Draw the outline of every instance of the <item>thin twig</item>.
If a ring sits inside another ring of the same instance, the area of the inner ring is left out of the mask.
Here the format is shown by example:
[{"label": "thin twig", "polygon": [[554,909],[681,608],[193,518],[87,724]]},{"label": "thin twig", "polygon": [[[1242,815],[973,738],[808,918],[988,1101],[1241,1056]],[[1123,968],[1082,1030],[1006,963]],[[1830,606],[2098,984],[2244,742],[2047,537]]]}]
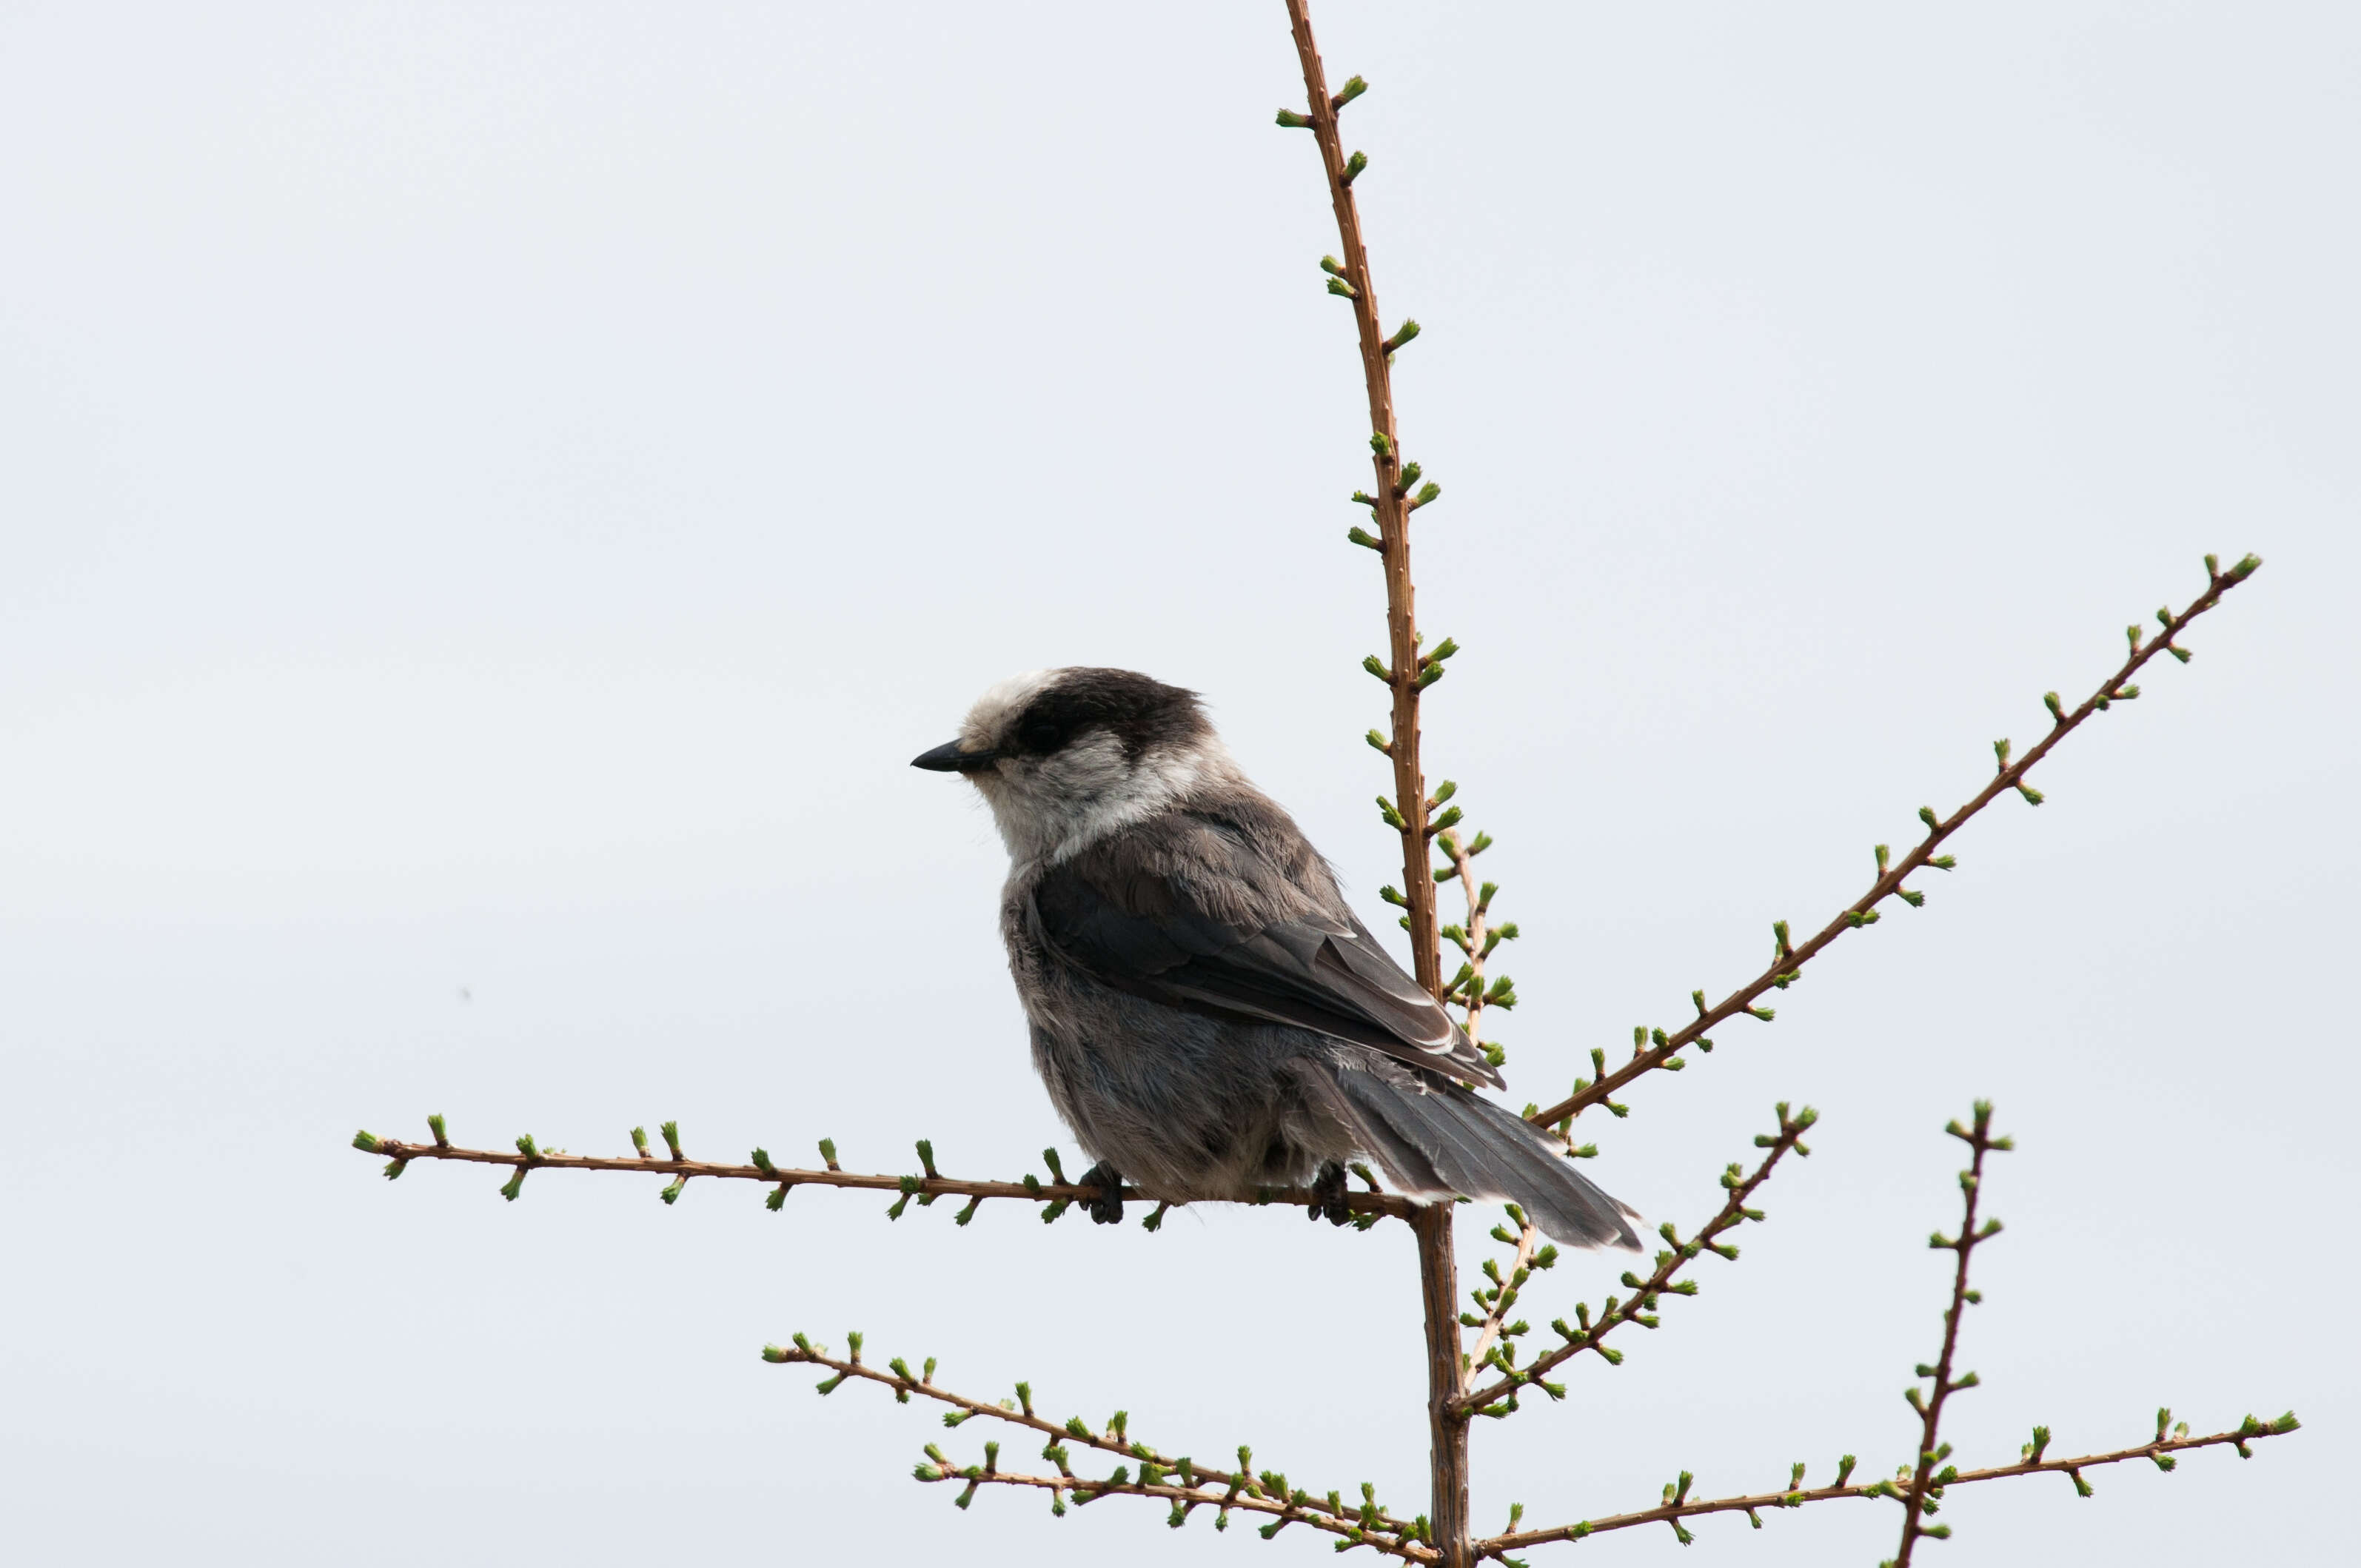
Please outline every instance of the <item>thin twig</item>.
[{"label": "thin twig", "polygon": [[1949,1453],[1948,1445],[1938,1446],[1940,1421],[1947,1399],[1955,1392],[1978,1385],[1974,1373],[1954,1379],[1955,1359],[1965,1307],[1982,1299],[1969,1286],[1971,1262],[1976,1247],[2002,1230],[1996,1218],[1977,1225],[1986,1154],[2013,1149],[2011,1139],[1991,1135],[1992,1102],[1981,1100],[1974,1104],[1971,1126],[1964,1128],[1954,1120],[1945,1131],[1969,1144],[1972,1152],[1971,1168],[1959,1175],[1963,1196],[1963,1218],[1958,1237],[1933,1236],[1929,1245],[1956,1252],[1955,1274],[1939,1355],[1932,1367],[1921,1364],[1916,1375],[1931,1379],[1931,1393],[1924,1398],[1914,1384],[1905,1397],[1921,1416],[1921,1439],[1905,1503],[1899,1548],[1891,1568],[1908,1568],[1921,1534],[1949,1537],[1949,1526],[1927,1526],[1924,1521],[1947,1482],[1938,1482],[1935,1466]]},{"label": "thin twig", "polygon": [[1299,1523],[1341,1538],[1338,1551],[1359,1545],[1412,1563],[1437,1563],[1441,1555],[1412,1539],[1365,1529],[1353,1522],[1348,1504],[1345,1520],[1325,1514],[1323,1502],[1300,1492],[1289,1502],[1243,1491],[1226,1499],[1222,1490],[1186,1486],[1168,1482],[1147,1486],[1132,1479],[1045,1476],[972,1466],[922,1465],[920,1479],[943,1480],[963,1479],[973,1485],[1001,1485],[1044,1489],[1071,1497],[1076,1506],[1108,1496],[1130,1496],[1168,1501],[1182,1511],[1177,1524],[1198,1507],[1225,1508],[1274,1517],[1274,1523],[1262,1528],[1267,1540],[1288,1524]]},{"label": "thin twig", "polygon": [[[1421,1541],[1419,1522],[1398,1518],[1367,1499],[1356,1508],[1333,1492],[1323,1498],[1284,1484],[1284,1477],[1268,1470],[1258,1475],[1202,1466],[1190,1458],[1171,1458],[1130,1436],[1126,1427],[1117,1426],[1111,1434],[1095,1431],[1077,1417],[1060,1424],[1034,1413],[1030,1386],[1020,1388],[1021,1408],[987,1401],[938,1387],[931,1380],[932,1364],[917,1376],[897,1359],[883,1370],[861,1362],[857,1335],[851,1355],[840,1359],[799,1334],[790,1345],[764,1347],[763,1358],[774,1364],[808,1364],[837,1374],[818,1386],[829,1394],[847,1379],[866,1380],[892,1389],[903,1400],[913,1395],[942,1403],[962,1413],[944,1419],[952,1427],[980,1416],[1038,1432],[1052,1440],[1043,1455],[1056,1460],[1061,1472],[1055,1478],[1000,1471],[994,1466],[955,1467],[930,1448],[930,1464],[919,1466],[919,1478],[1038,1487],[1074,1495],[1078,1503],[1109,1494],[1159,1497],[1190,1509],[1202,1505],[1262,1514],[1307,1526],[1411,1562],[1435,1562],[1437,1553]],[[1140,1477],[1129,1478],[1127,1465],[1107,1479],[1074,1475],[1065,1466],[1068,1442],[1139,1462]],[[1154,1478],[1160,1473],[1184,1477],[1180,1485]]]},{"label": "thin twig", "polygon": [[1591,1321],[1586,1306],[1578,1310],[1579,1328],[1568,1328],[1562,1320],[1552,1325],[1566,1343],[1522,1368],[1502,1367],[1503,1376],[1495,1382],[1462,1394],[1455,1403],[1461,1413],[1505,1414],[1515,1408],[1519,1389],[1538,1385],[1554,1398],[1563,1397],[1563,1387],[1546,1382],[1546,1374],[1580,1353],[1592,1352],[1612,1364],[1621,1361],[1621,1352],[1602,1343],[1614,1329],[1632,1321],[1653,1329],[1658,1321],[1653,1314],[1661,1293],[1694,1294],[1694,1282],[1675,1282],[1685,1265],[1708,1251],[1733,1260],[1738,1249],[1717,1238],[1748,1220],[1761,1220],[1761,1212],[1748,1208],[1748,1201],[1789,1151],[1809,1156],[1800,1137],[1818,1118],[1809,1106],[1792,1113],[1784,1102],[1778,1106],[1779,1133],[1758,1135],[1755,1143],[1768,1151],[1753,1173],[1741,1177],[1735,1164],[1723,1176],[1728,1197],[1720,1211],[1689,1242],[1682,1243],[1669,1223],[1661,1229],[1669,1247],[1656,1255],[1654,1272],[1645,1279],[1627,1272],[1622,1282],[1634,1292],[1627,1300],[1609,1297],[1597,1321]]},{"label": "thin twig", "polygon": [[1450,863],[1446,869],[1432,873],[1437,882],[1457,879],[1462,886],[1468,913],[1464,926],[1444,927],[1439,935],[1454,943],[1465,955],[1461,970],[1444,986],[1445,1000],[1456,999],[1465,1009],[1464,1031],[1497,1067],[1504,1056],[1497,1047],[1485,1046],[1480,1037],[1480,1018],[1487,1005],[1514,1006],[1513,985],[1503,978],[1494,994],[1487,994],[1486,981],[1488,959],[1499,944],[1518,937],[1516,923],[1491,924],[1490,906],[1498,886],[1477,882],[1472,861],[1493,843],[1488,835],[1478,832],[1469,839],[1448,828],[1437,834],[1437,845]]},{"label": "thin twig", "polygon": [[1470,1367],[1481,1367],[1494,1342],[1499,1337],[1509,1310],[1515,1304],[1521,1284],[1532,1260],[1539,1239],[1539,1232],[1530,1220],[1523,1220],[1507,1277],[1496,1288],[1488,1311],[1480,1325],[1475,1345],[1467,1353]]},{"label": "thin twig", "polygon": [[1937,821],[1931,809],[1921,809],[1928,834],[1895,864],[1884,867],[1870,890],[1806,942],[1790,947],[1783,921],[1776,928],[1778,949],[1768,970],[1711,1008],[1697,992],[1698,1018],[1675,1032],[1659,1034],[1653,1047],[1558,1103],[1532,1113],[1530,1120],[1545,1124],[1559,1124],[1604,1101],[1631,1081],[1664,1066],[1687,1046],[1704,1040],[1708,1030],[1742,1013],[1768,1014],[1755,1005],[1768,992],[1792,982],[1805,964],[1850,929],[1877,921],[1877,905],[1902,890],[1905,879],[1935,861],[1938,849],[1987,805],[2009,790],[2022,788],[2026,774],[2061,740],[2099,710],[2137,695],[2129,679],[2160,652],[2186,652],[2172,646],[2174,638],[2261,565],[2252,554],[2224,571],[2208,556],[2209,588],[2177,616],[2159,613],[2163,634],[2141,645],[2133,628],[2134,645],[2125,663],[2071,712],[2054,707],[2054,728],[2016,761],[2003,760],[1992,783],[1948,817]]},{"label": "thin twig", "polygon": [[[668,1174],[681,1178],[708,1177],[790,1189],[806,1186],[898,1192],[906,1195],[959,1195],[972,1198],[1081,1202],[1103,1196],[1099,1189],[1061,1182],[974,1180],[941,1177],[903,1176],[632,1157],[579,1156],[553,1151],[485,1150],[445,1145],[403,1143],[363,1133],[356,1136],[356,1146],[400,1164],[421,1160],[442,1160],[509,1167],[520,1171],[543,1168]],[[1345,1200],[1356,1213],[1408,1219],[1420,1206],[1397,1194],[1352,1190]],[[1304,1206],[1334,1200],[1304,1189],[1274,1189],[1246,1202]],[[1123,1189],[1124,1199],[1154,1201],[1136,1188]]]},{"label": "thin twig", "polygon": [[[1708,1499],[1697,1499],[1553,1528],[1487,1538],[1475,1543],[1478,1556],[1495,1558],[1520,1549],[1645,1525],[1725,1512],[1755,1512],[1844,1498],[1888,1497],[1902,1500],[1906,1495],[1893,1478],[1872,1483],[1779,1491]],[[2072,1474],[2136,1459],[2165,1461],[2177,1453],[2226,1444],[2237,1445],[2244,1453],[2248,1442],[2299,1429],[2291,1414],[2267,1424],[2248,1416],[2239,1429],[2197,1437],[2172,1437],[2118,1450],[2059,1459],[2039,1459],[1956,1474],[1945,1486],[1959,1486],[2046,1473]]]}]

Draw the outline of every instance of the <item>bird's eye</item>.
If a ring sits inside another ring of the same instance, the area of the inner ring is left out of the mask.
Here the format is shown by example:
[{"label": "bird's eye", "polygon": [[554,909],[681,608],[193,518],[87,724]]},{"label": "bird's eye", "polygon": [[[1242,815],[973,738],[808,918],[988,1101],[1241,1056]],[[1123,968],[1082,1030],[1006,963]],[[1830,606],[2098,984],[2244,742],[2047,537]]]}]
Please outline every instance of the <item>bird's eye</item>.
[{"label": "bird's eye", "polygon": [[1056,750],[1062,738],[1060,730],[1053,724],[1042,722],[1027,725],[1020,732],[1020,740],[1027,750],[1037,752],[1046,752]]}]

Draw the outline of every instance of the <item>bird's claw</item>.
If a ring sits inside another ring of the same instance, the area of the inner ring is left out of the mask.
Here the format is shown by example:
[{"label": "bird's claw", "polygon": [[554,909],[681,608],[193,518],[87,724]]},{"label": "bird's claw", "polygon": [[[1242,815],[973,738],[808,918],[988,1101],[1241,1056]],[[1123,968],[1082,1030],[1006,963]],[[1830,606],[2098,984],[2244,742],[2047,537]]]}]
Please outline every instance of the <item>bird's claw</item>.
[{"label": "bird's claw", "polygon": [[1076,1186],[1098,1189],[1098,1196],[1085,1201],[1083,1206],[1095,1223],[1118,1224],[1123,1218],[1122,1177],[1105,1161],[1102,1159],[1078,1179]]},{"label": "bird's claw", "polygon": [[1309,1217],[1315,1222],[1324,1216],[1333,1225],[1343,1226],[1353,1218],[1348,1202],[1345,1171],[1341,1164],[1330,1161],[1320,1168],[1312,1188],[1313,1201],[1309,1211]]}]

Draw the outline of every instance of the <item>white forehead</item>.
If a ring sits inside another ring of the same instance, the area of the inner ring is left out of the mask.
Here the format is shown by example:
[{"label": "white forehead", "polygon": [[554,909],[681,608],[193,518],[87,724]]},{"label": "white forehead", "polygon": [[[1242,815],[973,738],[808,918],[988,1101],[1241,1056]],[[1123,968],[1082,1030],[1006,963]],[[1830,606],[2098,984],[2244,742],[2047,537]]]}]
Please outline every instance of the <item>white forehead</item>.
[{"label": "white forehead", "polygon": [[963,739],[983,740],[997,736],[1016,715],[1021,713],[1041,691],[1052,685],[1062,671],[1055,669],[1039,669],[1007,677],[987,689],[972,707],[963,726]]}]

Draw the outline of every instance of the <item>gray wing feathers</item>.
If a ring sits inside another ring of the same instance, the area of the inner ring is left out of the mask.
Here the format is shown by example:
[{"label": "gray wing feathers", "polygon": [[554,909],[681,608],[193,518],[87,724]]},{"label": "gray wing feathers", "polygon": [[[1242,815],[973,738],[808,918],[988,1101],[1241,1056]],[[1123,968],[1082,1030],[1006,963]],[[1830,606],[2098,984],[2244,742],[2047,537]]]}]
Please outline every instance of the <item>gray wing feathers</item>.
[{"label": "gray wing feathers", "polygon": [[1544,1234],[1565,1245],[1590,1247],[1611,1245],[1637,1251],[1642,1244],[1627,1219],[1638,1216],[1578,1173],[1552,1137],[1492,1102],[1462,1090],[1398,1084],[1375,1072],[1344,1068],[1334,1074],[1344,1097],[1353,1107],[1372,1153],[1400,1185],[1412,1192],[1444,1190],[1473,1199],[1517,1202]]},{"label": "gray wing feathers", "polygon": [[1271,821],[1236,822],[1182,812],[1103,841],[1044,872],[1033,890],[1032,909],[1047,944],[1068,960],[1117,989],[1191,1010],[1290,1025],[1373,1047],[1405,1061],[1499,1086],[1499,1077],[1437,1003],[1399,969],[1339,899],[1324,868],[1284,816],[1270,808]]}]

